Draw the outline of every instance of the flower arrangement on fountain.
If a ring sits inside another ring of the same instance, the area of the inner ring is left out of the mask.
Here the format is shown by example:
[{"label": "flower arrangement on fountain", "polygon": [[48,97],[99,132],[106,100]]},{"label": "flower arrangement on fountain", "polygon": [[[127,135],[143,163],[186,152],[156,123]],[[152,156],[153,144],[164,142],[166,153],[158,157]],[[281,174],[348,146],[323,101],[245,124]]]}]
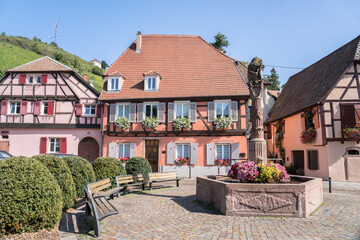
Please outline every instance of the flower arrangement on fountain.
[{"label": "flower arrangement on fountain", "polygon": [[130,124],[130,120],[128,118],[124,117],[119,117],[116,119],[114,124],[120,128],[122,130],[130,129],[129,128]]},{"label": "flower arrangement on fountain", "polygon": [[180,158],[175,159],[175,165],[179,165],[179,166],[183,165],[187,165],[189,162],[189,158],[184,158],[178,157]]},{"label": "flower arrangement on fountain", "polygon": [[307,144],[305,143],[310,143],[314,142],[317,135],[317,133],[316,129],[312,128],[308,128],[308,129],[302,132],[301,135],[300,139],[302,143]]},{"label": "flower arrangement on fountain", "polygon": [[124,157],[120,157],[119,159],[122,163],[126,163],[129,159],[130,158]]},{"label": "flower arrangement on fountain", "polygon": [[228,159],[216,159],[215,162],[216,165],[219,166],[229,166],[230,162],[230,160]]},{"label": "flower arrangement on fountain", "polygon": [[215,128],[224,129],[229,127],[232,122],[231,118],[229,117],[217,117],[219,118],[215,118],[214,121]]},{"label": "flower arrangement on fountain", "polygon": [[275,163],[269,163],[265,164],[252,162],[238,162],[232,166],[228,173],[228,177],[234,179],[238,180],[244,183],[285,183],[290,182],[290,177],[287,173],[285,167],[279,164]]},{"label": "flower arrangement on fountain", "polygon": [[175,129],[180,130],[185,128],[189,129],[191,126],[191,124],[189,118],[177,118],[173,120],[172,125]]},{"label": "flower arrangement on fountain", "polygon": [[359,142],[360,140],[360,128],[358,128],[354,127],[356,128],[347,128],[343,129],[343,134],[345,139],[353,141],[355,141]]}]

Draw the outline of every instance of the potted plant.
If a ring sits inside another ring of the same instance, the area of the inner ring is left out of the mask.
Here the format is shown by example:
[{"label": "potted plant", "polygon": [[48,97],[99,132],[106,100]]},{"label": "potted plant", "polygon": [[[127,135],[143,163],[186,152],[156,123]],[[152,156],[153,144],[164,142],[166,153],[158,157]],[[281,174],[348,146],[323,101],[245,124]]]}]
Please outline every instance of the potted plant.
[{"label": "potted plant", "polygon": [[228,159],[216,159],[215,161],[215,165],[220,166],[229,166],[230,162],[230,160]]},{"label": "potted plant", "polygon": [[223,129],[224,131],[224,129],[229,127],[232,122],[232,121],[230,117],[217,117],[219,118],[215,118],[214,121],[215,128]]},{"label": "potted plant", "polygon": [[301,133],[301,137],[300,138],[301,142],[305,144],[314,142],[317,135],[317,133],[316,129],[312,128],[309,128]]},{"label": "potted plant", "polygon": [[353,128],[347,128],[343,129],[343,134],[345,139],[353,141],[357,141],[357,144],[360,140],[360,128],[355,127]]},{"label": "potted plant", "polygon": [[124,117],[118,117],[115,121],[114,125],[118,127],[122,130],[130,129],[129,128],[130,124],[130,120],[128,118]]},{"label": "potted plant", "polygon": [[127,164],[126,163],[129,159],[130,158],[124,157],[120,157],[119,159],[123,164]]},{"label": "potted plant", "polygon": [[142,120],[141,125],[142,123],[143,128],[146,128],[156,130],[156,128],[159,124],[159,120],[158,122],[157,118],[146,117],[146,118]]},{"label": "potted plant", "polygon": [[175,128],[177,130],[183,130],[185,128],[189,129],[191,126],[191,124],[189,118],[177,118],[173,120],[172,124],[173,128]]},{"label": "potted plant", "polygon": [[175,165],[181,166],[182,165],[187,165],[189,162],[189,158],[184,158],[178,157],[180,158],[175,159]]}]

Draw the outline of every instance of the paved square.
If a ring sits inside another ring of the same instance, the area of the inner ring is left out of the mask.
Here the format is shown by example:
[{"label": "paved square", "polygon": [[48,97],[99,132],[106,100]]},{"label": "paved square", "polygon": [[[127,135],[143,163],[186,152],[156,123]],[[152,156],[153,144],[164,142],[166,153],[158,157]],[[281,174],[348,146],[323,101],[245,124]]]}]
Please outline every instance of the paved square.
[{"label": "paved square", "polygon": [[[126,195],[111,201],[119,209],[120,214],[106,218],[102,222],[102,239],[285,239],[360,239],[360,183],[333,183],[333,194],[328,194],[328,183],[324,181],[324,203],[310,218],[285,218],[263,217],[234,217],[222,215],[195,201],[195,179],[180,180],[180,188],[173,187]],[[93,230],[88,227],[92,225],[91,218],[85,218],[83,206],[70,212],[63,217],[59,231],[60,239],[93,239]]]}]

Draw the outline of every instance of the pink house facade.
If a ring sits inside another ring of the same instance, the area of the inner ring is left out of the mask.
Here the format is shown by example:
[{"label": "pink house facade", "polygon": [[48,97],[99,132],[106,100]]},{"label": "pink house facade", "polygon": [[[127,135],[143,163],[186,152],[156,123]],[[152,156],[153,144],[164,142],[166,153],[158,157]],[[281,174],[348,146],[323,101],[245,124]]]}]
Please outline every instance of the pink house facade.
[{"label": "pink house facade", "polygon": [[29,156],[40,154],[72,154],[81,156],[91,161],[101,155],[101,135],[100,131],[102,108],[98,101],[98,92],[71,69],[48,57],[44,57],[6,71],[0,82],[0,96],[1,102],[0,113],[0,149],[5,150],[16,156],[20,155]]}]

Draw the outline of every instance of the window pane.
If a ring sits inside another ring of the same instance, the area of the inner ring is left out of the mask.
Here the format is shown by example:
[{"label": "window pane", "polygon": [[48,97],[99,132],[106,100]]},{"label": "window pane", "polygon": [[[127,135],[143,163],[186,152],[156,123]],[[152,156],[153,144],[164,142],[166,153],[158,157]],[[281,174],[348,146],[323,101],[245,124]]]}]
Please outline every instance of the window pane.
[{"label": "window pane", "polygon": [[16,103],[16,113],[19,114],[20,112],[20,103]]},{"label": "window pane", "polygon": [[229,115],[229,104],[227,103],[223,103],[223,116],[224,116],[228,117]]},{"label": "window pane", "polygon": [[110,83],[110,88],[111,90],[114,89],[114,79],[111,79],[110,81],[111,85]]},{"label": "window pane", "polygon": [[176,117],[182,117],[182,104],[176,104]]},{"label": "window pane", "polygon": [[182,157],[182,146],[183,145],[179,144],[177,146],[177,158]]},{"label": "window pane", "polygon": [[124,151],[123,152],[124,145],[122,144],[118,144],[118,156],[120,157],[124,157],[124,153],[123,155]]},{"label": "window pane", "polygon": [[88,115],[90,114],[90,106],[86,106],[85,109],[85,114]]},{"label": "window pane", "polygon": [[33,83],[33,77],[29,77],[29,83]]},{"label": "window pane", "polygon": [[147,79],[148,87],[147,87],[150,91],[151,87],[151,78],[149,78]]},{"label": "window pane", "polygon": [[184,158],[189,158],[189,145],[184,145],[183,152],[184,152],[183,155]]},{"label": "window pane", "polygon": [[41,83],[41,77],[39,75],[37,78],[37,83]]},{"label": "window pane", "polygon": [[151,117],[151,105],[146,105],[146,117]]},{"label": "window pane", "polygon": [[48,114],[48,102],[44,102],[43,105],[43,114]]},{"label": "window pane", "polygon": [[118,108],[118,117],[122,117],[123,115],[123,105],[119,105]]},{"label": "window pane", "polygon": [[152,105],[153,112],[152,113],[152,117],[157,118],[157,105]]},{"label": "window pane", "polygon": [[55,145],[54,140],[55,142],[55,139],[51,139],[50,142],[50,152],[54,152]]},{"label": "window pane", "polygon": [[220,103],[216,103],[216,116],[217,118],[222,116],[222,104]]},{"label": "window pane", "polygon": [[91,106],[91,114],[94,115],[95,115],[96,111],[96,107],[95,106]]},{"label": "window pane", "polygon": [[156,89],[156,85],[155,87],[156,82],[156,78],[152,78],[152,89]]},{"label": "window pane", "polygon": [[56,145],[56,152],[60,152],[60,139],[55,139]]},{"label": "window pane", "polygon": [[216,159],[222,159],[222,145],[216,145]]},{"label": "window pane", "polygon": [[129,105],[125,105],[124,108],[125,106],[125,112],[124,116],[127,118],[129,118]]},{"label": "window pane", "polygon": [[189,116],[189,104],[185,103],[187,104],[183,104],[183,117],[184,117],[188,118]]},{"label": "window pane", "polygon": [[125,157],[129,158],[130,154],[129,153],[130,149],[129,144],[124,144],[124,157]]},{"label": "window pane", "polygon": [[230,159],[230,145],[223,145],[224,152],[223,157],[225,159]]},{"label": "window pane", "polygon": [[115,79],[115,89],[119,89],[119,79],[117,79],[119,78]]}]

